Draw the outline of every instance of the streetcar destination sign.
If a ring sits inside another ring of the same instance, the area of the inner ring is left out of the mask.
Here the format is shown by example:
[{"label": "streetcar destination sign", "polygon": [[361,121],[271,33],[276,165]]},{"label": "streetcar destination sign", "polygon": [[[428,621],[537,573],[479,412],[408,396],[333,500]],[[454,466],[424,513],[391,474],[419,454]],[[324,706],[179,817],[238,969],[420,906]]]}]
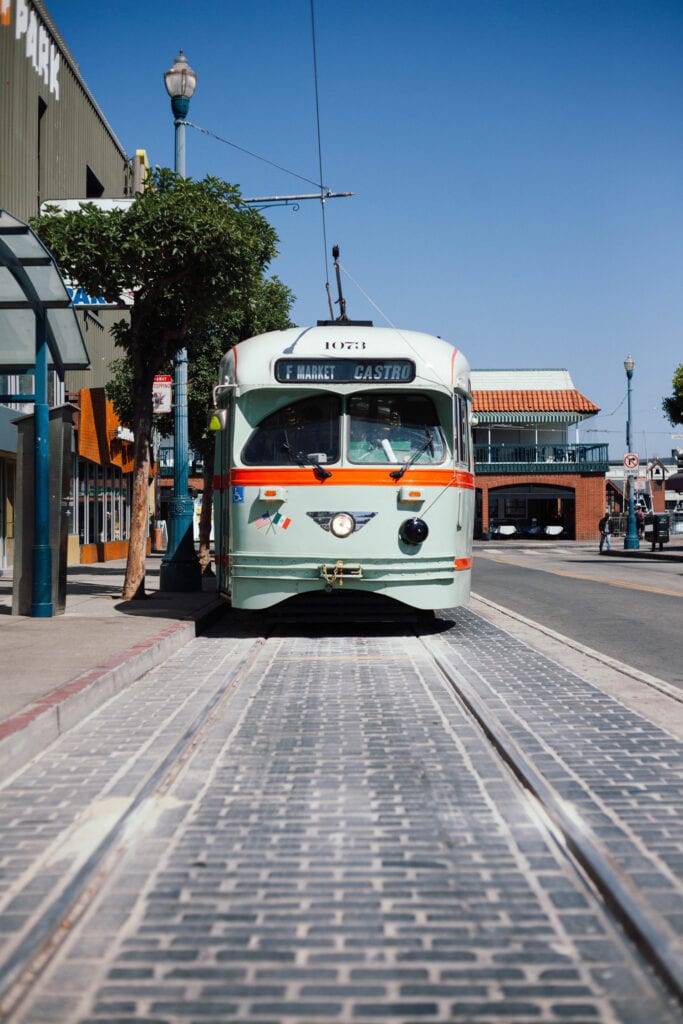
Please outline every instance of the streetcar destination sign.
[{"label": "streetcar destination sign", "polygon": [[275,364],[275,379],[281,383],[360,383],[411,383],[415,378],[415,365],[412,360],[398,359],[391,360],[363,359],[316,359],[299,358],[295,359],[278,359]]}]

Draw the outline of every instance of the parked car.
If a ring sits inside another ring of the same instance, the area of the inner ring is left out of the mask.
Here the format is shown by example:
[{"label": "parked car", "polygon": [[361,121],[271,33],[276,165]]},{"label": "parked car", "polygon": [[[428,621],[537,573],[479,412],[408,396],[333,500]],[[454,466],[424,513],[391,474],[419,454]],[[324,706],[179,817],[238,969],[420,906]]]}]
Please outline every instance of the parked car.
[{"label": "parked car", "polygon": [[543,529],[544,535],[549,538],[561,536],[564,531],[564,526],[561,524],[553,523],[551,524],[546,524]]},{"label": "parked car", "polygon": [[499,521],[493,520],[490,525],[490,535],[499,539],[504,539],[512,537],[518,533],[518,529],[516,524],[510,521],[503,520]]},{"label": "parked car", "polygon": [[532,518],[529,524],[524,530],[524,534],[531,538],[542,539],[546,539],[560,536],[563,532],[564,528],[562,524],[553,522],[545,524],[540,521],[536,518]]}]

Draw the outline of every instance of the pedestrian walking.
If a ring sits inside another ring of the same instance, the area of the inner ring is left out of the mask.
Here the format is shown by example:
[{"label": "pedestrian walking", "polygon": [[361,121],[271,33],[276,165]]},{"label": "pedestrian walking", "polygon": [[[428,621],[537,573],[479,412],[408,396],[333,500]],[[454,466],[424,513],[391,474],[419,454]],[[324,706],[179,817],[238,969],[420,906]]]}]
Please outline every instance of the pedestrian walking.
[{"label": "pedestrian walking", "polygon": [[600,520],[598,525],[600,533],[599,552],[602,553],[604,546],[606,551],[610,551],[611,547],[611,536],[609,512],[607,510],[605,514]]},{"label": "pedestrian walking", "polygon": [[637,533],[637,535],[640,540],[644,539],[645,523],[645,516],[644,512],[642,508],[638,508],[635,513]]}]

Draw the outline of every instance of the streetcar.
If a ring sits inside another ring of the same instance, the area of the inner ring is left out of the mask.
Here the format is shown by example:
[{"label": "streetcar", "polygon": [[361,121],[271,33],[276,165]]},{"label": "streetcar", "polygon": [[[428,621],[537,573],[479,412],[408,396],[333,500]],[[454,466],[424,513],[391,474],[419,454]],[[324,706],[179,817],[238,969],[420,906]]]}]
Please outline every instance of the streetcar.
[{"label": "streetcar", "polygon": [[449,342],[425,333],[373,326],[366,322],[320,321],[316,327],[290,328],[253,337],[234,346],[222,358],[209,422],[216,435],[214,486],[215,543],[218,590],[238,609],[265,609],[302,594],[321,602],[328,593],[343,591],[347,599],[370,595],[424,611],[466,604],[470,589],[474,503],[469,366],[463,354]]}]

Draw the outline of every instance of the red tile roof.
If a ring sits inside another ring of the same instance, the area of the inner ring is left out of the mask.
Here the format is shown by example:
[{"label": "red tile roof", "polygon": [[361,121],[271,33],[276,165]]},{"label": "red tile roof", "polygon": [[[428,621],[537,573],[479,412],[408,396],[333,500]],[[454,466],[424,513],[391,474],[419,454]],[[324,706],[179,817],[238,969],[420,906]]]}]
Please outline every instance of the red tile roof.
[{"label": "red tile roof", "polygon": [[600,411],[598,407],[576,389],[556,390],[478,390],[473,391],[473,408],[475,412],[573,412],[585,414],[592,414]]}]

